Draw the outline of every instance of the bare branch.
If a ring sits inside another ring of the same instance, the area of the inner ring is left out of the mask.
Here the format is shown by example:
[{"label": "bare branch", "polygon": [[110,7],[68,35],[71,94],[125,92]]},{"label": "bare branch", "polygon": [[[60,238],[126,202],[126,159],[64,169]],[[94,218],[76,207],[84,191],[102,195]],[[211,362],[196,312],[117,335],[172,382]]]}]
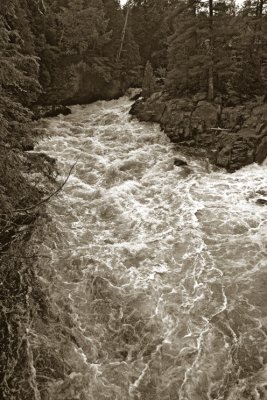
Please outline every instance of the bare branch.
[{"label": "bare branch", "polygon": [[4,255],[8,255],[9,260],[10,259],[14,258],[12,259],[35,259],[42,258],[51,259],[51,257],[44,255],[40,255],[24,256],[13,256],[9,254],[11,253],[7,252],[0,252],[0,256]]},{"label": "bare branch", "polygon": [[50,195],[39,202],[38,203],[26,208],[14,210],[14,212],[26,212],[32,210],[37,207],[47,202],[53,197],[59,193],[63,188],[67,182],[72,172],[78,161],[77,159],[76,162],[72,165],[66,178],[62,184],[57,188],[57,190],[50,194]]},{"label": "bare branch", "polygon": [[229,131],[229,129],[217,127],[218,128],[210,128],[210,130],[223,131]]}]

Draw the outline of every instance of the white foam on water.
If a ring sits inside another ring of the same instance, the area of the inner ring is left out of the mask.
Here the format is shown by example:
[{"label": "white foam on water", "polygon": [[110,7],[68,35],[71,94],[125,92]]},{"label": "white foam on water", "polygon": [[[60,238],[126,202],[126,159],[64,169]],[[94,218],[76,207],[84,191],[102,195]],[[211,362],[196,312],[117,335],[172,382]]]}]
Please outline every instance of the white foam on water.
[{"label": "white foam on water", "polygon": [[53,261],[44,261],[40,276],[46,282],[53,276],[50,293],[59,313],[63,312],[62,298],[69,305],[72,322],[72,333],[76,340],[64,354],[71,371],[63,380],[52,380],[49,386],[49,400],[67,399],[100,400],[151,399],[155,400],[244,399],[247,393],[253,398],[263,391],[262,375],[266,359],[266,297],[263,289],[267,283],[267,222],[267,207],[257,204],[256,200],[267,195],[267,164],[248,166],[232,174],[221,171],[206,170],[207,162],[192,158],[186,159],[190,167],[176,167],[173,162],[175,157],[185,158],[176,152],[166,136],[157,125],[132,120],[128,113],[130,102],[127,97],[109,102],[97,102],[91,105],[72,107],[72,115],[47,120],[47,138],[38,144],[38,149],[57,159],[62,178],[66,176],[72,164],[78,159],[76,167],[62,192],[49,203],[48,208],[52,221],[47,228],[47,238],[40,248],[41,254],[49,254]]}]

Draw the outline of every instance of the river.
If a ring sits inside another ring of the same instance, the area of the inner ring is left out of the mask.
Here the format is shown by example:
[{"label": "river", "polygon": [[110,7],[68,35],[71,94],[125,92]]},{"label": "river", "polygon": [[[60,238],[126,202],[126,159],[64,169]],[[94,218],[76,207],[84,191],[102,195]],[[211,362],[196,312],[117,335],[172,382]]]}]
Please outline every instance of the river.
[{"label": "river", "polygon": [[[44,256],[38,274],[51,304],[51,320],[37,329],[31,340],[46,343],[35,367],[35,377],[39,383],[39,398],[53,400],[222,400],[267,399],[267,207],[256,203],[258,198],[267,198],[267,165],[250,165],[232,174],[207,165],[206,161],[180,154],[156,124],[140,123],[128,114],[131,102],[126,96],[119,100],[72,107],[72,115],[46,119],[46,134],[36,149],[57,159],[61,182],[76,161],[76,165],[67,183],[59,195],[51,199],[47,207],[51,219],[47,225],[45,239],[38,247],[38,251]],[[186,159],[189,166],[174,166],[174,157]]]}]

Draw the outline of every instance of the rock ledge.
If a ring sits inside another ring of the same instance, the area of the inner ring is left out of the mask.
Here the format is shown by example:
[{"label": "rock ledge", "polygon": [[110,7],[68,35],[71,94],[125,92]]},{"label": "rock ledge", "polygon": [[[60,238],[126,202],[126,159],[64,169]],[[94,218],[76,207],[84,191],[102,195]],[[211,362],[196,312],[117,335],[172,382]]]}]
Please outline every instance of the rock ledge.
[{"label": "rock ledge", "polygon": [[244,102],[240,104],[233,105],[229,99],[225,102],[218,96],[213,103],[206,100],[205,94],[201,93],[192,97],[182,98],[170,98],[166,92],[156,92],[147,100],[139,99],[132,106],[130,113],[142,121],[157,122],[173,142],[188,147],[194,148],[196,154],[208,157],[212,163],[231,172],[254,162],[262,163],[267,156],[267,104],[263,98]]}]

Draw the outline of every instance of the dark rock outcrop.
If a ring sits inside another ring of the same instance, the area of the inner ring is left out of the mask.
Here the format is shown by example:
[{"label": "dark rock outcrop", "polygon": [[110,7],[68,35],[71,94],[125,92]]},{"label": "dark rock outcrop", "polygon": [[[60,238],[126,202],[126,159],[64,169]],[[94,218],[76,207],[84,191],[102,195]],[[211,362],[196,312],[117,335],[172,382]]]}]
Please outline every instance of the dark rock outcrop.
[{"label": "dark rock outcrop", "polygon": [[71,109],[63,105],[35,105],[32,110],[34,114],[34,119],[36,120],[42,118],[53,117],[57,116],[61,114],[64,115],[68,115],[71,113]]},{"label": "dark rock outcrop", "polygon": [[61,60],[61,64],[51,71],[49,81],[44,87],[44,91],[38,101],[38,103],[43,105],[58,104],[62,104],[66,106],[74,104],[87,104],[99,100],[109,100],[119,98],[125,92],[128,87],[124,81],[111,73],[104,74],[104,72],[100,73],[92,69],[91,63],[81,61],[73,56],[66,57]]},{"label": "dark rock outcrop", "polygon": [[122,86],[121,81],[113,79],[107,82],[102,78],[95,76],[90,76],[89,71],[85,70],[77,65],[74,69],[76,76],[76,84],[70,90],[65,92],[65,99],[63,96],[62,103],[66,105],[75,104],[85,104],[93,102],[99,100],[110,100],[118,98],[123,95],[125,90]]},{"label": "dark rock outcrop", "polygon": [[209,158],[211,162],[232,172],[253,162],[262,163],[267,156],[267,104],[262,98],[244,102],[233,97],[224,99],[218,95],[213,103],[207,101],[205,93],[200,93],[192,97],[182,98],[170,98],[168,94],[163,92],[156,92],[148,100],[140,99],[135,102],[131,109],[130,113],[143,121],[158,122],[163,129],[173,142],[195,149],[195,154],[204,155]]}]

